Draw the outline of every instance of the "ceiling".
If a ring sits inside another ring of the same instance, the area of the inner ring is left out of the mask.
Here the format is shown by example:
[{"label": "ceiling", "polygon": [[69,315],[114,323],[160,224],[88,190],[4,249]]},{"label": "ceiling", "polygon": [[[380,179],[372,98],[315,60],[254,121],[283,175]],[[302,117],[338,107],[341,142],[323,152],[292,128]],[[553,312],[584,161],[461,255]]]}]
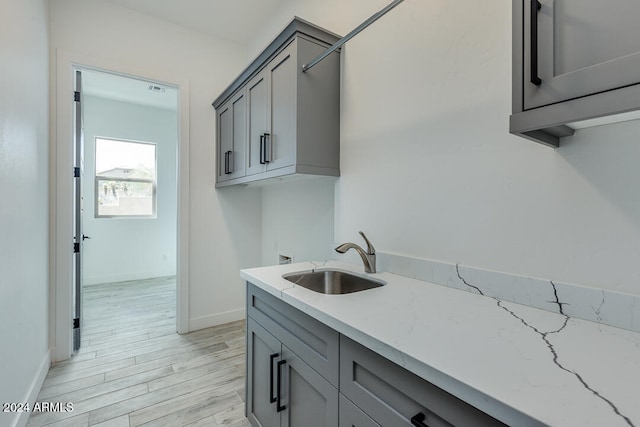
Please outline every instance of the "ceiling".
[{"label": "ceiling", "polygon": [[[89,70],[82,71],[83,94],[120,101],[160,108],[176,110],[178,101],[178,92],[177,88],[153,82],[101,72]],[[154,91],[149,89],[150,85],[154,87]]]},{"label": "ceiling", "polygon": [[[247,44],[261,29],[264,16],[270,14],[272,10],[289,0],[123,0],[103,0],[117,5],[214,36],[237,44]],[[83,75],[83,92],[88,95],[155,107],[170,109],[177,109],[177,89],[148,81],[89,70],[84,70]],[[161,87],[161,90],[152,91],[148,89],[150,85]]]},{"label": "ceiling", "polygon": [[245,44],[259,32],[264,16],[269,15],[274,9],[288,0],[144,0],[104,0],[112,3],[186,27],[239,44]]}]

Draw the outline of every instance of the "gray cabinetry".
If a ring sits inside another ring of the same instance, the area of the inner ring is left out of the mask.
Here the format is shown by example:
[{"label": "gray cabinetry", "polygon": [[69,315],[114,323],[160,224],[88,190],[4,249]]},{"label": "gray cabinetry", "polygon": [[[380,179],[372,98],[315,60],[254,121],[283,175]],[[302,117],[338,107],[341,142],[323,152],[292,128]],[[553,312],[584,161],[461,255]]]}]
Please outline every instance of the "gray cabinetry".
[{"label": "gray cabinetry", "polygon": [[252,425],[262,427],[280,426],[285,427],[305,426],[316,427],[336,426],[338,418],[338,390],[315,371],[299,357],[250,317],[247,322],[248,351],[247,356],[247,416]]},{"label": "gray cabinetry", "polygon": [[285,427],[308,426],[326,427],[337,426],[338,420],[338,333],[312,318],[280,301],[271,295],[249,284],[247,296],[247,388],[246,411],[249,421],[256,427],[281,426]]},{"label": "gray cabinetry", "polygon": [[281,415],[282,427],[336,427],[338,422],[338,390],[283,344],[282,357],[283,363],[280,367],[282,378],[282,400],[284,408]]},{"label": "gray cabinetry", "polygon": [[271,427],[280,425],[280,415],[276,408],[274,398],[276,394],[275,374],[276,364],[280,359],[281,349],[281,343],[264,329],[249,318],[247,322],[247,366],[246,375],[247,385],[246,408],[247,416],[253,426]]},{"label": "gray cabinetry", "polygon": [[342,394],[340,394],[340,408],[339,427],[380,427],[380,425],[374,421]]},{"label": "gray cabinetry", "polygon": [[633,0],[615,0],[609,3],[598,0],[513,0],[513,114],[511,118],[511,132],[557,147],[560,137],[570,135],[573,131],[570,123],[640,109],[640,27],[636,22],[640,12],[640,3]]},{"label": "gray cabinetry", "polygon": [[301,357],[308,364],[336,387],[338,386],[339,335],[336,331],[285,303],[268,293],[250,284],[248,287],[247,314],[279,340]]},{"label": "gray cabinetry", "polygon": [[500,422],[370,350],[353,341],[283,301],[247,282],[247,416],[254,427],[263,427],[279,425],[288,427],[307,426],[374,427],[418,426],[425,425],[433,427],[454,426],[504,426]]},{"label": "gray cabinetry", "polygon": [[252,175],[265,172],[264,151],[265,138],[268,130],[267,121],[268,112],[267,91],[267,80],[265,72],[261,72],[250,81],[247,85],[247,92],[249,117],[248,134],[247,175]]},{"label": "gray cabinetry", "polygon": [[[339,52],[333,53],[311,70],[303,74],[302,66],[327,49],[338,37],[295,17],[292,22],[229,88],[215,100],[213,104],[217,111],[219,128],[227,123],[220,119],[229,99],[242,92],[245,96],[244,104],[247,114],[245,134],[245,173],[223,178],[218,174],[217,187],[251,182],[264,179],[297,174],[339,176],[339,77],[340,65]],[[218,147],[228,144],[228,135],[219,131],[216,142]]]},{"label": "gray cabinetry", "polygon": [[341,335],[340,340],[340,392],[360,408],[381,426],[398,426],[427,425],[431,427],[466,426],[505,426],[502,423],[428,382],[420,378],[381,356]]},{"label": "gray cabinetry", "polygon": [[221,182],[245,176],[246,172],[245,167],[245,152],[247,144],[247,104],[245,91],[240,91],[232,98],[217,110],[217,136],[219,143],[217,146],[217,157],[218,161],[217,174],[217,181]]}]

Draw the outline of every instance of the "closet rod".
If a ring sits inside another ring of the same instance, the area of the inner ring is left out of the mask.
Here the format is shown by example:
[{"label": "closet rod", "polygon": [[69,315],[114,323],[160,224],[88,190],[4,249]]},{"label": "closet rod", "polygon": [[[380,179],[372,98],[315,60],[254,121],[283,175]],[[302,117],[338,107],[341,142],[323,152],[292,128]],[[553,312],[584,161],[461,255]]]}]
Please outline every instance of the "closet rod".
[{"label": "closet rod", "polygon": [[334,51],[339,48],[349,40],[359,33],[364,29],[384,15],[404,0],[395,0],[381,10],[373,15],[349,33],[343,37],[326,50],[326,51],[319,55],[309,63],[302,66],[302,71],[305,72],[317,64]]}]

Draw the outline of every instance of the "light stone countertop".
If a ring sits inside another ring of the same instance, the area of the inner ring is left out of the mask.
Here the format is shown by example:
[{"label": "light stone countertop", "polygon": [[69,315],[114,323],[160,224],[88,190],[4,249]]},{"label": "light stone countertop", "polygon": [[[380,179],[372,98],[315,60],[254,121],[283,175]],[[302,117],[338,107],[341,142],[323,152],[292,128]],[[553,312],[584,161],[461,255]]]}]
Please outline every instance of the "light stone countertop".
[{"label": "light stone countertop", "polygon": [[[309,262],[241,270],[241,277],[437,386],[507,424],[514,426],[640,426],[640,337],[638,333],[450,288],[389,273],[364,274],[362,266],[335,261],[313,263]],[[328,268],[344,270],[386,281],[386,286],[344,295],[323,295],[294,284],[281,277],[286,273]]]}]

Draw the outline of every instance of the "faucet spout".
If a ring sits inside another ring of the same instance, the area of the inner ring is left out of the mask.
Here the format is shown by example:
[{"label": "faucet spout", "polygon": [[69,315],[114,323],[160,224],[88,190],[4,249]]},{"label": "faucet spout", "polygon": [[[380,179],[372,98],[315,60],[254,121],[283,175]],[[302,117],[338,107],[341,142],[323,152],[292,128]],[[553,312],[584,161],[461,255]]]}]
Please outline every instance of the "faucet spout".
[{"label": "faucet spout", "polygon": [[355,244],[349,242],[342,244],[335,248],[336,251],[340,253],[346,253],[350,249],[354,249],[359,254],[362,259],[364,266],[365,272],[370,273],[376,273],[376,256],[375,249],[371,243],[362,231],[359,232],[364,239],[367,245],[367,251]]}]

